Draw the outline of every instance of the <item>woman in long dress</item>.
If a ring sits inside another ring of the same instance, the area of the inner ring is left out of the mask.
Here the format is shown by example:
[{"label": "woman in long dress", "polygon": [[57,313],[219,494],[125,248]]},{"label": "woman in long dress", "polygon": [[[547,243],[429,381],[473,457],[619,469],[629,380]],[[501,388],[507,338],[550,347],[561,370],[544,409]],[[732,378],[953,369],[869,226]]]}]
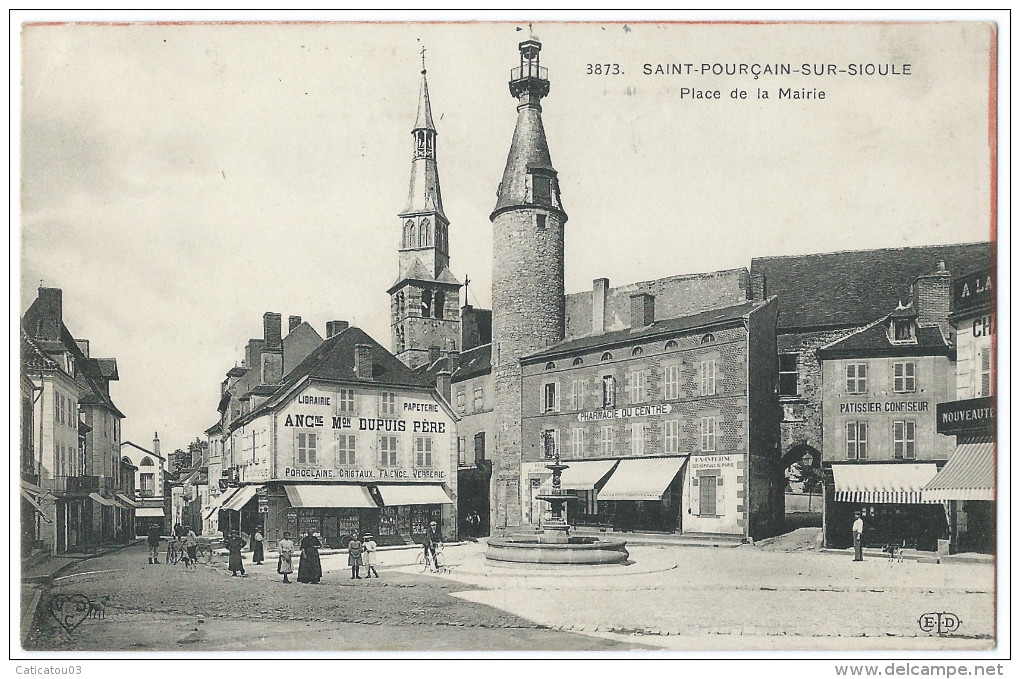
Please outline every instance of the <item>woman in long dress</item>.
[{"label": "woman in long dress", "polygon": [[252,537],[253,555],[253,564],[260,565],[264,563],[264,537],[261,531],[261,528],[256,528]]},{"label": "woman in long dress", "polygon": [[294,544],[290,537],[289,532],[284,532],[283,537],[278,543],[279,558],[278,561],[278,573],[283,575],[283,583],[291,583],[287,575],[293,573],[293,556]]},{"label": "woman in long dress", "polygon": [[301,554],[297,578],[298,582],[305,583],[317,584],[321,581],[322,571],[318,550],[321,545],[320,540],[313,534],[310,528],[305,537],[303,537],[300,544],[301,548]]},{"label": "woman in long dress", "polygon": [[226,546],[228,550],[229,554],[228,568],[231,572],[231,576],[236,576],[239,570],[242,576],[246,575],[243,565],[241,550],[247,543],[234,531],[226,542]]}]

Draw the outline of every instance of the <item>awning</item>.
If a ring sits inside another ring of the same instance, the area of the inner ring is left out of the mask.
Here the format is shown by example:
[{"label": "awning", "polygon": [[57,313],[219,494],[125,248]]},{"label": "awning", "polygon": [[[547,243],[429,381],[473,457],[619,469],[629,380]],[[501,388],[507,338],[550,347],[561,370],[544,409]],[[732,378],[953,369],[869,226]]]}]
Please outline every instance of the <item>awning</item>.
[{"label": "awning", "polygon": [[922,490],[923,502],[939,502],[951,500],[970,500],[994,501],[994,484],[995,466],[994,443],[960,444],[945,466]]},{"label": "awning", "polygon": [[222,503],[221,508],[226,511],[240,511],[256,494],[257,486],[251,485],[242,487],[226,501]]},{"label": "awning", "polygon": [[235,487],[220,493],[206,509],[206,513],[205,520],[209,520],[214,515],[221,509],[224,502],[225,502],[241,489]]},{"label": "awning", "polygon": [[24,488],[20,488],[21,495],[39,514],[45,523],[52,523],[52,521],[47,517],[45,512],[37,501],[38,495],[30,492]]},{"label": "awning", "polygon": [[292,507],[301,508],[377,508],[377,504],[373,500],[365,486],[353,485],[329,484],[290,484],[284,486],[289,501]]},{"label": "awning", "polygon": [[137,502],[130,498],[126,495],[121,493],[116,493],[115,496],[121,503],[126,508],[133,508],[137,507]]},{"label": "awning", "polygon": [[162,508],[154,507],[138,507],[135,512],[136,518],[164,518],[164,513]]},{"label": "awning", "polygon": [[384,504],[388,507],[403,505],[453,504],[440,485],[432,484],[422,484],[418,485],[377,485]]},{"label": "awning", "polygon": [[561,489],[568,490],[593,490],[597,484],[605,478],[617,465],[618,460],[593,460],[589,461],[563,461],[569,467],[561,472]]},{"label": "awning", "polygon": [[104,497],[97,493],[93,492],[88,495],[89,498],[98,503],[105,506],[114,507],[118,506],[115,502],[108,499]]},{"label": "awning", "polygon": [[899,504],[918,504],[922,502],[921,489],[937,475],[937,466],[931,463],[917,464],[834,464],[832,468],[835,488],[834,500],[840,502],[884,503]]},{"label": "awning", "polygon": [[683,466],[687,456],[633,459],[622,459],[603,489],[598,494],[598,500],[661,500],[666,490]]},{"label": "awning", "polygon": [[110,498],[114,506],[119,509],[130,510],[134,507],[126,504],[116,493],[113,498]]}]

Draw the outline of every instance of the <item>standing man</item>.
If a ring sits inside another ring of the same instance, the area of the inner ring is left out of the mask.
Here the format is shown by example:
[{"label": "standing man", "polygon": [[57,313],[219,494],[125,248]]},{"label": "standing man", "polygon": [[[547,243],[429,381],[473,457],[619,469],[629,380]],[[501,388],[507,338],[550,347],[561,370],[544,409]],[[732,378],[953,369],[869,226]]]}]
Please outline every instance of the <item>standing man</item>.
[{"label": "standing man", "polygon": [[856,562],[863,561],[862,548],[862,537],[864,528],[864,524],[861,512],[859,511],[855,513],[855,520],[852,526],[853,539],[854,545],[854,561]]},{"label": "standing man", "polygon": [[430,562],[434,571],[438,571],[438,567],[436,563],[436,544],[442,542],[442,537],[436,521],[431,521],[426,531],[423,542],[423,548],[426,553],[426,558],[431,558]]},{"label": "standing man", "polygon": [[149,564],[158,564],[158,554],[161,538],[159,525],[156,523],[150,523],[147,535],[147,543],[149,551]]}]

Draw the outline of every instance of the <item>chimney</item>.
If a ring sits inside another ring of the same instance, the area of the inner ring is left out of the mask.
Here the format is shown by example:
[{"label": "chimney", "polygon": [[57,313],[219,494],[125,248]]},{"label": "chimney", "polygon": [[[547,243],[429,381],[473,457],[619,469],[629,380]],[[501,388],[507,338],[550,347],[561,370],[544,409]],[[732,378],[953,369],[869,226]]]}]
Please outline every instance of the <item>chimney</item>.
[{"label": "chimney", "polygon": [[49,288],[39,287],[38,292],[38,326],[35,330],[37,338],[51,340],[57,340],[61,339],[62,317],[62,290],[58,288]]},{"label": "chimney", "polygon": [[592,316],[592,335],[603,334],[606,330],[606,309],[609,286],[609,278],[600,278],[593,281]]},{"label": "chimney", "polygon": [[75,342],[79,349],[86,359],[90,357],[89,347],[90,349],[90,344],[89,340],[81,339],[75,339]]},{"label": "chimney", "polygon": [[288,334],[296,329],[302,322],[301,316],[297,316],[291,315],[288,319]]},{"label": "chimney", "polygon": [[930,326],[937,325],[942,326],[943,330],[947,330],[951,303],[951,275],[946,269],[945,263],[940,261],[937,270],[933,273],[920,276],[915,280],[913,288],[914,298],[914,306],[918,314],[917,322],[919,326]]},{"label": "chimney", "polygon": [[350,324],[346,321],[334,320],[332,321],[328,321],[326,325],[326,338],[328,339],[342,332],[348,328]]},{"label": "chimney", "polygon": [[372,346],[368,344],[356,344],[354,356],[354,374],[357,379],[368,380],[373,380],[373,375],[371,354]]},{"label": "chimney", "polygon": [[429,361],[429,365],[431,365],[438,361],[441,356],[441,348],[438,346],[430,346],[428,350]]},{"label": "chimney", "polygon": [[249,369],[259,366],[263,349],[267,346],[264,339],[256,339],[254,338],[249,340],[245,350],[245,358],[242,363],[242,367]]},{"label": "chimney", "polygon": [[437,374],[436,383],[436,389],[448,403],[450,401],[452,393],[451,376],[451,371],[448,369],[443,369]]},{"label": "chimney", "polygon": [[154,432],[154,437],[152,447],[153,448],[152,452],[158,455],[160,454],[160,442],[158,436],[158,432]]},{"label": "chimney", "polygon": [[459,368],[460,364],[460,356],[459,352],[455,351],[450,351],[446,353],[447,363],[447,367],[451,374],[452,375]]},{"label": "chimney", "polygon": [[764,301],[766,293],[765,282],[765,275],[761,272],[752,272],[750,276],[750,294],[749,298],[753,301]]},{"label": "chimney", "polygon": [[649,326],[654,322],[654,296],[648,293],[638,293],[630,296],[631,306],[631,328],[639,328]]},{"label": "chimney", "polygon": [[263,317],[264,321],[264,335],[265,347],[268,349],[278,349],[282,347],[282,314],[271,312],[266,312]]}]

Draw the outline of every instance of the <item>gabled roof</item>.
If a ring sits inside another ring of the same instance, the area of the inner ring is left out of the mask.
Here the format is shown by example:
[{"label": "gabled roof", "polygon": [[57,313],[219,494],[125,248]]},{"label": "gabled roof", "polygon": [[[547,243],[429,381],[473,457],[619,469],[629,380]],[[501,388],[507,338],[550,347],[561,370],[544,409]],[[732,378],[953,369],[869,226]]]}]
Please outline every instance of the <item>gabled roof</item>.
[{"label": "gabled roof", "polygon": [[125,441],[121,443],[121,450],[123,451],[124,447],[130,446],[140,451],[145,454],[155,457],[161,460],[166,460],[163,456],[148,449],[138,445],[131,441]]},{"label": "gabled roof", "polygon": [[25,330],[23,326],[20,328],[21,336],[21,357],[22,365],[29,370],[38,372],[47,371],[59,371],[64,372],[62,368],[58,363],[47,356],[42,350],[39,345]]},{"label": "gabled roof", "polygon": [[97,358],[94,359],[98,366],[100,373],[105,379],[113,381],[119,381],[119,376],[117,366],[116,358]]},{"label": "gabled roof", "polygon": [[[276,389],[273,396],[263,404],[231,423],[231,429],[245,423],[274,406],[287,395],[294,386],[307,379],[380,386],[405,387],[416,389],[431,389],[432,383],[410,369],[360,328],[352,326],[325,340],[287,375]],[[369,345],[373,371],[371,380],[358,378],[354,371],[355,347],[360,344]]]},{"label": "gabled roof", "polygon": [[634,341],[656,336],[691,331],[739,322],[758,307],[763,306],[772,300],[761,302],[750,301],[737,305],[711,310],[688,316],[656,321],[652,325],[575,338],[564,341],[522,358],[520,362],[525,363],[568,353],[572,353],[630,343]]},{"label": "gabled roof", "polygon": [[[460,353],[457,357],[458,367],[451,373],[451,382],[454,383],[491,372],[491,344],[485,344]],[[423,364],[413,369],[417,375],[426,377],[430,384],[434,384],[437,375],[444,370],[449,370],[450,364],[449,357],[444,355],[432,363]]]},{"label": "gabled roof", "polygon": [[916,328],[916,342],[894,342],[889,339],[888,324],[892,317],[891,314],[819,348],[816,353],[820,359],[883,357],[949,355],[951,347],[938,326],[921,326]]},{"label": "gabled roof", "polygon": [[948,271],[954,275],[991,266],[991,245],[987,242],[963,244],[847,251],[791,256],[753,258],[751,264],[751,276],[765,275],[765,296],[778,296],[780,308],[779,332],[832,327],[848,327],[865,325],[877,318],[883,317],[902,300],[909,298],[908,290],[917,277],[936,270],[940,261],[944,262]]}]

